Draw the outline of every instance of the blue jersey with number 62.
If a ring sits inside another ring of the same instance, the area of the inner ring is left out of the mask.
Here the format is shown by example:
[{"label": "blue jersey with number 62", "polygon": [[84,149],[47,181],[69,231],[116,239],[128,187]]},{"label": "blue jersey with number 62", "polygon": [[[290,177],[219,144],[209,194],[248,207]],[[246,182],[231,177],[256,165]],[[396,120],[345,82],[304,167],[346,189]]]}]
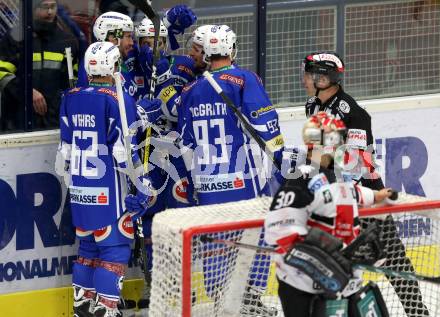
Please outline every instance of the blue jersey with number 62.
[{"label": "blue jersey with number 62", "polygon": [[[271,165],[268,158],[263,152],[245,129],[236,115],[225,103],[205,78],[200,78],[183,89],[178,119],[183,145],[193,151],[191,170],[198,201],[201,205],[248,199],[268,193],[268,181]],[[214,78],[265,143],[267,148],[274,153],[276,157],[280,157],[284,144],[279,128],[278,115],[265,90],[260,79],[255,73],[239,68],[231,66],[212,72]]]},{"label": "blue jersey with number 62", "polygon": [[[74,225],[84,230],[97,230],[115,222],[124,212],[124,199],[127,193],[126,175],[116,168],[126,168],[126,155],[116,92],[114,87],[102,87],[90,86],[90,87],[70,89],[63,97],[60,109],[60,124],[61,148],[67,148],[65,159],[70,162],[70,169],[71,181],[69,187],[69,191],[73,221]],[[127,121],[129,127],[135,120],[136,109],[133,98],[124,93]]]}]

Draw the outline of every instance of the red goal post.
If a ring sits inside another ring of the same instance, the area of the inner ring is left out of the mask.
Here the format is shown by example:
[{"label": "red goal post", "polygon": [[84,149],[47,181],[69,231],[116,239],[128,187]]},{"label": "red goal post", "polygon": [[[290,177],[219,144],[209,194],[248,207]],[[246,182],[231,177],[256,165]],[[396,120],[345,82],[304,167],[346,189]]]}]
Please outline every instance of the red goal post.
[{"label": "red goal post", "polygon": [[[276,290],[275,268],[269,254],[217,244],[206,244],[200,241],[200,236],[208,234],[223,239],[237,241],[254,245],[261,244],[261,230],[266,212],[271,202],[271,198],[267,197],[245,201],[181,209],[168,210],[155,216],[153,227],[153,277],[150,310],[150,316],[283,316]],[[389,245],[398,244],[397,240],[403,242],[414,265],[417,273],[440,275],[440,217],[437,213],[440,209],[440,201],[428,201],[424,198],[402,194],[397,205],[383,206],[360,210],[362,219],[378,219],[382,222],[391,221],[392,230],[400,234],[408,221],[416,235],[397,239],[389,237]],[[420,298],[414,297],[416,303],[409,302],[402,304],[395,290],[385,277],[375,274],[365,273],[364,277],[378,283],[387,303],[391,316],[404,316],[405,312],[413,306],[420,305],[416,302],[421,300],[431,316],[440,315],[440,285],[435,285],[424,282],[408,291],[405,281],[400,281],[400,290],[405,286],[405,296],[420,292]],[[401,252],[391,253],[396,271],[409,269],[399,264],[404,262]],[[429,230],[423,227],[422,223],[429,224]],[[426,237],[426,229],[431,234]],[[419,223],[422,227],[416,228]],[[422,236],[416,236],[421,232]]]}]

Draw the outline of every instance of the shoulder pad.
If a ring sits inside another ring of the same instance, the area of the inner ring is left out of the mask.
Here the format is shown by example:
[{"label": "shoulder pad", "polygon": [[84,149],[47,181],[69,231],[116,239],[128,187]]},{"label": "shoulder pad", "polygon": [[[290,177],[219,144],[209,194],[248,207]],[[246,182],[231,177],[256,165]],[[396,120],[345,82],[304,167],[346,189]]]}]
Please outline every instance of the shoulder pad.
[{"label": "shoulder pad", "polygon": [[117,94],[116,92],[110,89],[106,88],[100,88],[96,91],[98,92],[106,94],[111,96],[115,99],[117,100],[118,99]]}]

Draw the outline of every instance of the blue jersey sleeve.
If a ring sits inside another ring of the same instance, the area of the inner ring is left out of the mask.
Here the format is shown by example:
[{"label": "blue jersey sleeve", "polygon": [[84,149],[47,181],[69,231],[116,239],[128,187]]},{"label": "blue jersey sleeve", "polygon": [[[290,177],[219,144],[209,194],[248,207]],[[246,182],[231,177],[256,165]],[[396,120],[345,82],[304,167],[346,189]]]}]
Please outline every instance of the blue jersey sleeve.
[{"label": "blue jersey sleeve", "polygon": [[255,74],[247,71],[242,93],[243,97],[242,111],[244,116],[247,118],[258,134],[265,142],[268,149],[275,154],[275,157],[281,159],[281,153],[284,147],[284,143],[283,138],[280,132],[278,115],[265,90],[259,77]]}]

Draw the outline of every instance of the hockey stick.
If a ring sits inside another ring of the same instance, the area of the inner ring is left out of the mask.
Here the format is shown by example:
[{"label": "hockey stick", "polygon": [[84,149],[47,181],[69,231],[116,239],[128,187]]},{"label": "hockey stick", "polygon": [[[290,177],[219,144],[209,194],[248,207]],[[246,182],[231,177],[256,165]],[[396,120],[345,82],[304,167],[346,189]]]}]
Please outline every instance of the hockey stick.
[{"label": "hockey stick", "polygon": [[[131,155],[130,138],[125,107],[125,104],[122,86],[121,74],[117,71],[113,76],[115,81],[120,115],[125,149],[126,149],[128,170],[129,176],[133,184],[136,184],[137,177]],[[143,228],[142,217],[138,217],[137,222],[136,235],[140,241],[141,245],[140,249],[142,262],[142,269],[144,273],[144,277],[146,285],[146,292],[148,296],[147,299],[149,299],[149,295],[151,284],[151,275],[147,268],[148,258],[144,244],[145,239],[144,237]]]},{"label": "hockey stick", "polygon": [[209,83],[220,96],[227,105],[235,114],[245,128],[250,134],[260,147],[262,151],[266,153],[273,163],[278,170],[281,171],[281,162],[275,159],[274,154],[267,148],[266,144],[262,138],[258,135],[256,131],[243,115],[237,107],[229,97],[225,93],[220,86],[213,77],[212,74],[206,71],[202,74],[208,81]]},{"label": "hockey stick", "polygon": [[75,87],[75,83],[73,71],[73,62],[72,58],[71,47],[66,47],[65,50],[67,66],[68,71],[69,85],[70,88],[74,88]]},{"label": "hockey stick", "polygon": [[[375,273],[383,274],[387,276],[392,277],[399,278],[407,280],[422,281],[429,282],[435,284],[440,284],[440,277],[432,277],[416,274],[418,273],[396,271],[389,269],[374,266],[370,265],[354,264],[352,269],[359,269]],[[244,248],[257,251],[264,252],[280,254],[280,250],[276,248],[272,247],[265,247],[243,243],[229,240],[218,239],[210,237],[204,235],[200,237],[200,241],[204,243],[215,243],[222,244],[233,247]]]}]

